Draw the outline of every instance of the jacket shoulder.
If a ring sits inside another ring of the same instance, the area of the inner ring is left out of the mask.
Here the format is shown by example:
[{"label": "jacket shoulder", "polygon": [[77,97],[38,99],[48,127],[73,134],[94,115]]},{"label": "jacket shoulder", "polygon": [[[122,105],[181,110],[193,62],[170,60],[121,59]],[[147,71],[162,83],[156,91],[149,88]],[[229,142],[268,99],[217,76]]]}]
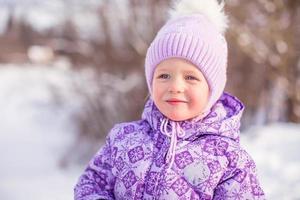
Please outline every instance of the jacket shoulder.
[{"label": "jacket shoulder", "polygon": [[255,163],[253,159],[250,155],[240,144],[240,143],[231,139],[226,137],[222,137],[214,135],[208,135],[200,140],[203,152],[206,152],[210,159],[217,160],[221,163],[223,163],[225,178],[233,175],[241,170],[250,173],[256,173],[256,167]]},{"label": "jacket shoulder", "polygon": [[138,121],[125,122],[119,123],[114,125],[114,126],[111,130],[108,135],[109,139],[114,141],[115,140],[121,139],[127,135],[130,135],[135,134],[139,132],[144,132],[144,131],[149,129],[149,124],[144,120],[136,120]]},{"label": "jacket shoulder", "polygon": [[244,195],[251,197],[251,199],[265,199],[263,190],[260,185],[259,178],[256,165],[253,159],[247,151],[239,145],[236,145],[236,148],[232,149],[226,153],[226,156],[228,163],[220,182],[223,186],[227,185],[226,188],[231,192],[232,189],[237,187],[240,188],[243,186],[248,187],[248,191],[246,191]]},{"label": "jacket shoulder", "polygon": [[224,175],[225,175],[225,179],[229,176],[236,176],[239,174],[252,174],[256,176],[257,174],[257,168],[254,160],[251,156],[239,143],[235,143],[235,144],[232,149],[229,150],[225,155],[228,162],[227,167],[227,169]]}]

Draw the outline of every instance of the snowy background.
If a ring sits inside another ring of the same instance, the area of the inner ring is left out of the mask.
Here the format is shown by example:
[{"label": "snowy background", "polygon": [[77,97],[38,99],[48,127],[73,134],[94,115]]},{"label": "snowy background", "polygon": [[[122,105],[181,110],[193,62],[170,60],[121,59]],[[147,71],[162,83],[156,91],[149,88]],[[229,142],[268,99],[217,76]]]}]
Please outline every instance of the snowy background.
[{"label": "snowy background", "polygon": [[[72,199],[74,184],[85,166],[75,165],[63,167],[62,160],[66,154],[66,150],[74,141],[75,132],[71,122],[72,113],[80,109],[80,100],[71,92],[73,83],[71,77],[83,78],[87,73],[75,73],[71,70],[60,65],[50,66],[19,66],[9,65],[0,67],[0,108],[2,115],[0,115],[0,156],[1,160],[0,173],[0,199],[18,200],[22,199],[39,200],[63,200]],[[300,199],[300,158],[299,154],[300,136],[300,124],[283,124],[279,123],[267,126],[250,128],[242,136],[242,144],[252,156],[257,163],[260,180],[269,200],[293,200]],[[65,103],[57,104],[51,90],[54,88],[63,94]]]}]

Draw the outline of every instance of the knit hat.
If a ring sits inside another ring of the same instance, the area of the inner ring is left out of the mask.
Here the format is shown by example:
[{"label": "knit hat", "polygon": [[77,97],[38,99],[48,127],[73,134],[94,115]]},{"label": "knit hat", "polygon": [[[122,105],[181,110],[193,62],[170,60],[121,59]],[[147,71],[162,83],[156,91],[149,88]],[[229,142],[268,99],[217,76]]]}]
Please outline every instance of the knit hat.
[{"label": "knit hat", "polygon": [[203,74],[209,86],[210,92],[209,100],[204,112],[208,112],[216,101],[219,99],[223,92],[225,87],[227,77],[226,73],[227,63],[227,43],[224,37],[224,33],[227,26],[227,18],[223,11],[223,3],[219,4],[217,0],[183,0],[175,4],[175,9],[170,11],[170,18],[157,34],[147,51],[145,62],[145,67],[146,79],[149,91],[152,93],[152,84],[153,76],[156,66],[163,61],[170,58],[182,58],[194,64]]}]

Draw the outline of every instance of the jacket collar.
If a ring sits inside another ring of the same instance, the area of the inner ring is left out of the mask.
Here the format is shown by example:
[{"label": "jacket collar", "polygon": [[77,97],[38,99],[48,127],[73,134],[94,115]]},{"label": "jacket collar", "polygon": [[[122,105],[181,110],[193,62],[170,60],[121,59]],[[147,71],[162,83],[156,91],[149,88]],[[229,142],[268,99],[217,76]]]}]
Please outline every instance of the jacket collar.
[{"label": "jacket collar", "polygon": [[155,105],[152,99],[149,99],[145,106],[145,108],[142,117],[144,119],[148,122],[154,131],[150,134],[156,134],[161,133],[169,138],[169,148],[166,155],[166,163],[168,163],[168,167],[172,166],[174,162],[177,144],[178,140],[193,140],[200,136],[205,134],[214,135],[224,136],[232,139],[239,142],[239,137],[240,119],[242,115],[244,108],[243,104],[236,98],[226,93],[225,92],[213,107],[206,117],[196,117],[192,119],[183,121],[176,122],[169,119],[164,116],[158,109]]}]

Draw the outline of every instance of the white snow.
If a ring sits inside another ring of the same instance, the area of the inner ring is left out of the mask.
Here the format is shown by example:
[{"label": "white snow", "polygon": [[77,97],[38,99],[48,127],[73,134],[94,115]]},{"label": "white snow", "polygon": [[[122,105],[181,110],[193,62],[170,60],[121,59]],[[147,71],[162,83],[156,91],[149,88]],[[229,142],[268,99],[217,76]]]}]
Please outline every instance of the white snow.
[{"label": "white snow", "polygon": [[267,196],[267,199],[277,200],[292,200],[300,199],[300,157],[299,153],[300,147],[300,124],[282,123],[278,123],[267,126],[252,128],[242,135],[241,139],[241,143],[254,159],[258,168],[258,172],[262,186]]},{"label": "white snow", "polygon": [[[83,166],[71,167],[64,169],[60,167],[61,160],[67,148],[74,141],[75,131],[71,119],[72,113],[79,109],[81,102],[75,95],[70,87],[72,81],[71,77],[81,76],[68,68],[49,66],[36,66],[28,65],[22,66],[6,65],[0,67],[0,157],[1,161],[0,170],[0,199],[17,200],[21,199],[40,200],[64,200],[73,199],[73,187],[83,170]],[[269,126],[253,128],[242,134],[241,140],[242,144],[252,156],[256,162],[261,183],[268,199],[277,200],[286,200],[300,199],[300,158],[299,154],[300,134],[300,124],[275,124]],[[57,104],[57,98],[52,94],[53,89],[63,95],[62,104]],[[101,79],[111,79],[108,74]],[[125,91],[132,85],[119,89]]]},{"label": "white snow", "polygon": [[[55,105],[55,100],[51,94],[51,88],[58,87],[66,92],[71,73],[63,69],[54,68],[22,66],[23,67],[7,66],[1,66],[0,71],[0,108],[1,112],[0,119],[0,156],[1,160],[0,173],[0,199],[46,199],[72,199],[72,188],[79,174],[72,169],[68,170],[63,170],[58,166],[67,147],[73,140],[74,134],[69,120],[72,112],[76,107],[74,103],[71,107],[66,105],[60,107]],[[67,96],[72,99],[71,93]]]}]

